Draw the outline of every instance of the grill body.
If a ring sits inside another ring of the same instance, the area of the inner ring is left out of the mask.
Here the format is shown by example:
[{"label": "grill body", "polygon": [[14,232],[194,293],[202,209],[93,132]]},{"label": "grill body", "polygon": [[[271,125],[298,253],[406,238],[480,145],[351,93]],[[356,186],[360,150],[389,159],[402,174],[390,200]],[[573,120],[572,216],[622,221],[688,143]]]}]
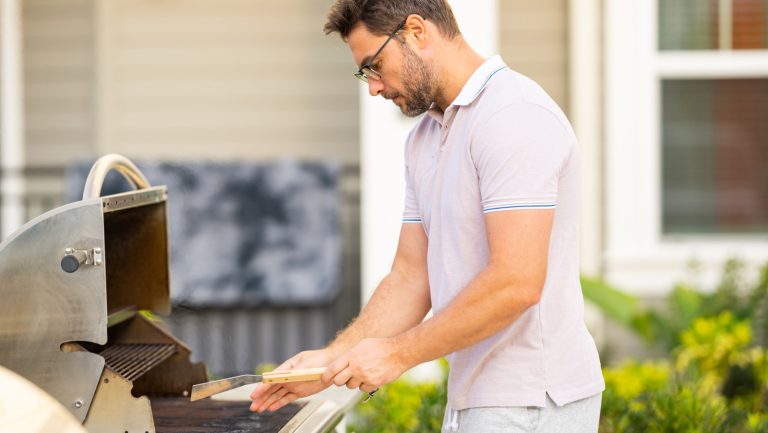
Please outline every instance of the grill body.
[{"label": "grill body", "polygon": [[[82,422],[89,432],[163,433],[166,424],[171,426],[183,419],[191,419],[202,431],[233,432],[262,431],[266,418],[249,414],[247,403],[205,403],[207,408],[227,407],[227,411],[203,410],[188,399],[192,385],[208,380],[204,364],[190,362],[190,349],[170,333],[154,314],[170,314],[167,208],[166,187],[151,187],[131,161],[117,155],[109,155],[97,161],[88,177],[83,200],[50,211],[30,221],[0,245],[0,360],[0,364],[18,373],[46,391]],[[292,409],[279,433],[330,431],[340,418],[340,410],[325,404],[315,403]],[[137,189],[122,194],[100,197],[101,184],[107,172],[114,169],[123,173]],[[240,414],[235,426],[221,420],[233,411]],[[317,421],[313,427],[296,419],[308,420],[314,417]],[[280,424],[279,416],[271,420],[271,424]],[[150,399],[157,399],[154,410]],[[163,421],[156,429],[156,419]],[[219,430],[208,429],[216,424]]]},{"label": "grill body", "polygon": [[107,344],[106,272],[104,266],[87,267],[74,274],[63,272],[60,263],[64,250],[74,246],[82,248],[104,248],[104,226],[101,200],[96,199],[70,204],[54,210],[31,221],[0,245],[0,297],[0,364],[18,373],[49,393],[82,422],[85,418],[104,365],[104,359],[95,354],[86,352],[63,352],[60,347],[68,342],[85,341],[100,344]]}]

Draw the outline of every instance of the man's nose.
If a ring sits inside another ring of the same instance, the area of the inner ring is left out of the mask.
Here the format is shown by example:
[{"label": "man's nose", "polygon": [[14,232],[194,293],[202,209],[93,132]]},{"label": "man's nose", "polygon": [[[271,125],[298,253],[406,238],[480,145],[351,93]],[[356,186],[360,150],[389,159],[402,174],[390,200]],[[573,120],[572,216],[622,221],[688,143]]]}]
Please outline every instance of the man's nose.
[{"label": "man's nose", "polygon": [[369,79],[368,81],[369,93],[371,96],[376,96],[382,92],[384,87],[381,81],[373,79]]}]

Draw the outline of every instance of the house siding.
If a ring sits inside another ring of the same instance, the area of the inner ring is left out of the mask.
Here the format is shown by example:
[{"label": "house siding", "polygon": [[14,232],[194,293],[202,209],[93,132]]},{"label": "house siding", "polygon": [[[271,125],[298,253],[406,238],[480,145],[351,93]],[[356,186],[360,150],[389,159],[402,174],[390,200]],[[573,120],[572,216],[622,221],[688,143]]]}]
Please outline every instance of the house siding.
[{"label": "house siding", "polygon": [[348,164],[359,161],[358,88],[352,77],[353,64],[345,46],[333,37],[323,37],[325,3],[302,0],[286,0],[278,2],[166,0],[158,3],[136,0],[115,0],[99,3],[100,35],[99,60],[102,80],[100,98],[103,115],[100,150],[159,158],[336,158]]},{"label": "house siding", "polygon": [[540,0],[536,1],[514,0],[500,0],[499,4],[500,24],[500,53],[510,68],[528,76],[538,82],[566,113],[568,106],[568,0]]},{"label": "house siding", "polygon": [[92,0],[25,0],[21,2],[22,12],[23,63],[25,132],[26,143],[25,154],[27,165],[38,166],[61,165],[74,158],[91,153],[94,146],[94,64],[93,60],[94,38]]}]

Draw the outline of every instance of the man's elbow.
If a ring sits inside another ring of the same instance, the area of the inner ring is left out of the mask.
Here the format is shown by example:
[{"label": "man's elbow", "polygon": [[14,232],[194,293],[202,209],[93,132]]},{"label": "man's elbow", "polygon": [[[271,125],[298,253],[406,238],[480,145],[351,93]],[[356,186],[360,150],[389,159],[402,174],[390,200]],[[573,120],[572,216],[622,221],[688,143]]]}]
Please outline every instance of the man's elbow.
[{"label": "man's elbow", "polygon": [[546,279],[546,267],[527,274],[526,277],[521,279],[522,286],[519,288],[526,308],[532,307],[538,304],[541,300],[542,295]]},{"label": "man's elbow", "polygon": [[543,290],[546,278],[546,270],[531,272],[524,274],[520,272],[509,272],[508,268],[504,267],[492,267],[491,269],[496,272],[500,286],[504,287],[503,293],[506,293],[506,298],[513,304],[523,309],[527,309],[538,304],[541,300]]},{"label": "man's elbow", "polygon": [[527,302],[527,307],[529,308],[538,304],[541,300],[543,289],[543,283],[532,287],[528,290],[526,290],[527,294],[526,300]]},{"label": "man's elbow", "polygon": [[527,309],[536,305],[541,301],[541,299],[543,288],[543,282],[533,281],[527,281],[526,283],[515,288],[514,293],[516,293],[517,302],[523,309]]},{"label": "man's elbow", "polygon": [[511,303],[523,310],[525,310],[538,304],[541,300],[544,285],[544,281],[523,280],[507,285],[507,292],[510,296]]}]

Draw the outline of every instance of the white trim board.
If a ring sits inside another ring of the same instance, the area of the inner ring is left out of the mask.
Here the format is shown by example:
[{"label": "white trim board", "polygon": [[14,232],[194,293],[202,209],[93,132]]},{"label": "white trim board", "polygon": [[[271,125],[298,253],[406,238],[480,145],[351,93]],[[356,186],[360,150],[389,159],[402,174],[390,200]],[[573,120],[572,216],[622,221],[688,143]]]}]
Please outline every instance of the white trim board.
[{"label": "white trim board", "polygon": [[25,163],[24,150],[23,58],[22,45],[21,0],[0,0],[0,141],[0,167],[2,167],[2,178],[0,186],[2,200],[0,236],[7,237],[24,223],[24,208],[23,204],[24,184],[22,172]]},{"label": "white trim board", "polygon": [[581,162],[582,188],[582,202],[580,220],[580,263],[582,272],[589,275],[600,275],[603,270],[601,251],[603,247],[603,195],[602,191],[603,167],[603,150],[601,132],[602,117],[600,100],[601,90],[601,51],[600,0],[570,0],[568,9],[569,23],[569,116],[579,142]]},{"label": "white trim board", "polygon": [[667,51],[659,53],[655,60],[655,70],[659,77],[666,78],[749,78],[768,77],[768,52],[761,50],[751,50],[749,51],[721,51],[689,52]]}]

